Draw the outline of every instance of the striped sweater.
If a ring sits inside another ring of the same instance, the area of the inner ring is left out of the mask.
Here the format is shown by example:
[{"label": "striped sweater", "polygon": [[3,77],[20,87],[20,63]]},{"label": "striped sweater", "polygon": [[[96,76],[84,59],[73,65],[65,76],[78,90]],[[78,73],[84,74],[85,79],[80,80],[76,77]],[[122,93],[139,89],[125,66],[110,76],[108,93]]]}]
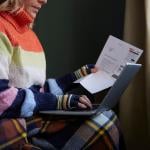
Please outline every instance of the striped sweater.
[{"label": "striped sweater", "polygon": [[71,95],[63,95],[68,88],[72,83],[72,82],[88,73],[88,68],[83,68],[74,72],[57,79],[49,79],[45,81],[45,77],[46,67],[45,58],[43,49],[37,37],[33,31],[29,28],[29,24],[33,21],[31,17],[25,11],[21,11],[17,14],[11,14],[7,12],[0,12],[0,117],[8,117],[12,118],[17,117],[29,117],[37,113],[41,110],[45,110],[66,109],[70,107],[68,101],[70,101],[72,97],[77,101],[78,97]]}]

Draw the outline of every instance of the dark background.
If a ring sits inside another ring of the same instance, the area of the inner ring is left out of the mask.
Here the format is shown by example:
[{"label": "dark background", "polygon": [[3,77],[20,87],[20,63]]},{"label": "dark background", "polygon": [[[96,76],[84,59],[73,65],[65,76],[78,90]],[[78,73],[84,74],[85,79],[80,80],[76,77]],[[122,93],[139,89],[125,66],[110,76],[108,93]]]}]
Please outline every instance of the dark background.
[{"label": "dark background", "polygon": [[110,34],[122,39],[123,35],[124,14],[125,6],[125,0],[48,0],[48,2],[41,11],[39,15],[35,24],[34,28],[42,43],[45,50],[47,62],[47,77],[57,77],[69,72],[73,71],[77,69],[81,66],[85,64],[91,63],[95,63],[107,39]]}]

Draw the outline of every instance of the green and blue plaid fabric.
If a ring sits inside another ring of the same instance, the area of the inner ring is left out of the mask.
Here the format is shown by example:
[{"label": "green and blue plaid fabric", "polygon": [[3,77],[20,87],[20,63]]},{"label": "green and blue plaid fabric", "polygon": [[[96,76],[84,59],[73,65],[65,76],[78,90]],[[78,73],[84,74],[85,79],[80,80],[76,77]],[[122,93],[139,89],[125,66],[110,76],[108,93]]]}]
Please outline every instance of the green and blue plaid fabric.
[{"label": "green and blue plaid fabric", "polygon": [[99,149],[118,150],[122,148],[120,147],[124,147],[123,142],[123,138],[121,134],[122,134],[120,128],[119,121],[117,118],[117,117],[114,112],[110,111],[104,111],[106,112],[97,115],[88,120],[86,120],[84,124],[80,126],[78,130],[75,133],[66,143],[63,149],[63,150],[67,150],[72,149],[72,150],[83,149],[97,150]]},{"label": "green and blue plaid fabric", "polygon": [[[60,121],[45,121],[40,118],[32,118],[26,121],[27,129],[24,126],[24,122],[17,119],[6,119],[0,120],[0,149],[9,149],[13,150],[21,149],[25,150],[47,149],[51,149],[74,150],[86,149],[95,150],[102,149],[111,150],[115,150],[124,149],[124,144],[121,130],[120,129],[120,125],[119,121],[117,117],[113,111],[106,111],[102,113],[92,117],[87,120],[83,121],[76,126],[73,122],[69,124],[60,123]],[[73,125],[77,129],[73,131],[71,136],[66,141],[65,137],[70,130]],[[63,142],[63,147],[60,148],[58,143]],[[27,137],[27,132],[31,135]]]}]

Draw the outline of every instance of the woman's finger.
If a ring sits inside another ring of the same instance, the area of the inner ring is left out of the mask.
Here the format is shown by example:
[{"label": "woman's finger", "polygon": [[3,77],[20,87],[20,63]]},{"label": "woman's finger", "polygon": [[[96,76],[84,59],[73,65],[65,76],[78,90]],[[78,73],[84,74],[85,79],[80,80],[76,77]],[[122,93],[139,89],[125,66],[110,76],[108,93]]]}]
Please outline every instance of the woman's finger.
[{"label": "woman's finger", "polygon": [[85,105],[90,108],[92,108],[92,105],[90,101],[83,97],[80,97],[79,100],[79,102]]},{"label": "woman's finger", "polygon": [[98,68],[96,67],[94,68],[92,68],[91,71],[92,73],[96,73],[98,70]]},{"label": "woman's finger", "polygon": [[87,107],[85,104],[78,102],[78,107],[84,109],[88,108]]},{"label": "woman's finger", "polygon": [[85,95],[82,95],[82,97],[84,97],[88,102],[89,103],[91,104],[91,102],[89,98]]}]

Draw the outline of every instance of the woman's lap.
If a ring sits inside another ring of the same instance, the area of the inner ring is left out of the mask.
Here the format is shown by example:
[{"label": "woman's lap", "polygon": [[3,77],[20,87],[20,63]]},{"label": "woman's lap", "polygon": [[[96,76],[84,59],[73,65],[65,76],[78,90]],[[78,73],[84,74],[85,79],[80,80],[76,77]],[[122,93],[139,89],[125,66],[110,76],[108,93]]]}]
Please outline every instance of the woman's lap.
[{"label": "woman's lap", "polygon": [[51,134],[45,132],[33,138],[36,138],[34,144],[38,145],[38,141],[39,143],[41,142],[37,140],[38,138],[47,142],[51,144],[57,149],[62,149],[66,150],[74,148],[75,149],[86,149],[91,148],[89,149],[94,149],[97,147],[102,147],[108,149],[119,149],[124,146],[123,143],[123,139],[122,134],[120,130],[120,126],[119,121],[117,117],[114,112],[110,111],[107,111],[85,120],[77,120],[70,123],[66,125],[63,129],[58,132]]},{"label": "woman's lap", "polygon": [[3,119],[1,120],[0,121],[0,149],[20,149],[22,146],[23,145],[27,143],[27,136],[25,124],[25,120],[23,119]]},{"label": "woman's lap", "polygon": [[[103,113],[93,117],[85,121],[73,121],[69,123],[67,122],[66,126],[62,127],[62,129],[58,129],[58,133],[56,130],[53,134],[52,130],[46,130],[46,128],[44,132],[40,132],[43,130],[38,130],[38,134],[36,133],[29,137],[29,141],[32,142],[38,146],[39,146],[39,144],[41,140],[44,144],[48,144],[43,142],[43,140],[46,140],[49,144],[50,142],[49,146],[53,146],[59,149],[60,149],[60,147],[65,150],[69,149],[73,147],[77,149],[84,149],[89,148],[94,149],[99,146],[104,147],[108,149],[120,149],[123,143],[122,134],[120,130],[120,125],[118,120],[115,114],[111,111],[107,111]],[[23,147],[23,145],[27,144],[25,128],[20,123],[17,119],[6,119],[0,121],[0,128],[1,132],[0,137],[0,145],[2,150],[3,146],[10,147],[16,149],[16,146]],[[31,132],[31,126],[32,126],[32,130],[36,128],[38,129],[43,127],[43,120],[40,118],[36,118],[33,122],[31,118],[27,123],[27,127],[30,127],[30,131],[29,129],[28,132]],[[49,123],[52,125],[53,122]],[[35,125],[31,125],[31,124],[35,124]]]}]

